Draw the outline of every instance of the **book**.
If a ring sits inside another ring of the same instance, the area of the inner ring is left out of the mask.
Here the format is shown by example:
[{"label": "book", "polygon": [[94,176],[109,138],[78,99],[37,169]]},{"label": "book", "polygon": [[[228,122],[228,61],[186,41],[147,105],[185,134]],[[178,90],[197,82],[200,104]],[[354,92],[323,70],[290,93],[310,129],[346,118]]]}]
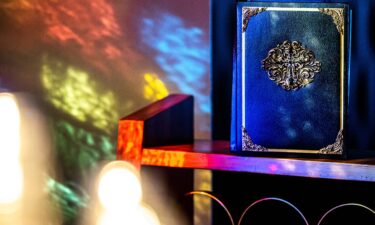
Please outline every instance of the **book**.
[{"label": "book", "polygon": [[332,3],[264,3],[245,2],[237,4],[237,20],[236,45],[234,50],[231,137],[231,151],[237,153],[253,153],[257,155],[271,155],[275,153],[279,155],[312,155],[320,157],[331,156],[345,157],[345,138],[348,96],[348,81],[350,61],[350,11],[348,5]]}]

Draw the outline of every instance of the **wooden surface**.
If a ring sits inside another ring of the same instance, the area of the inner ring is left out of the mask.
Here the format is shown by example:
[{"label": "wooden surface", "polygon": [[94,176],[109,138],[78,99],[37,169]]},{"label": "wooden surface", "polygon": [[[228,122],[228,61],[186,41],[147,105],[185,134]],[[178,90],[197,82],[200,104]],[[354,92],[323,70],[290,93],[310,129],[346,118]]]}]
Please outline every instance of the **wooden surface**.
[{"label": "wooden surface", "polygon": [[196,141],[194,144],[169,146],[150,148],[143,148],[141,163],[143,165],[182,168],[190,168],[244,172],[306,177],[346,180],[375,182],[375,158],[348,160],[309,159],[257,157],[242,156],[234,155],[229,152],[229,142],[225,141]]},{"label": "wooden surface", "polygon": [[194,106],[194,101],[193,96],[181,94],[172,94],[161,100],[155,102],[121,119],[118,124],[117,158],[129,161],[139,169],[141,165],[142,149],[149,146],[173,145],[185,143],[192,143],[194,140],[194,114],[193,110]]},{"label": "wooden surface", "polygon": [[159,114],[164,112],[177,105],[180,104],[185,101],[193,97],[189,95],[179,94],[172,94],[167,97],[160,100],[152,103],[141,109],[121,119],[122,120],[140,120],[144,121],[152,118]]},{"label": "wooden surface", "polygon": [[[124,118],[119,121],[118,141],[117,158],[131,162],[138,168],[142,165],[183,168],[191,168],[255,173],[333,179],[375,182],[375,158],[368,158],[352,160],[303,159],[289,158],[254,157],[234,155],[229,152],[229,141],[193,141],[193,100],[192,96],[178,94],[180,95],[171,95],[166,98],[151,104],[140,110]],[[178,145],[182,143],[194,143],[194,144]],[[163,147],[149,147],[151,146],[165,146]]]}]

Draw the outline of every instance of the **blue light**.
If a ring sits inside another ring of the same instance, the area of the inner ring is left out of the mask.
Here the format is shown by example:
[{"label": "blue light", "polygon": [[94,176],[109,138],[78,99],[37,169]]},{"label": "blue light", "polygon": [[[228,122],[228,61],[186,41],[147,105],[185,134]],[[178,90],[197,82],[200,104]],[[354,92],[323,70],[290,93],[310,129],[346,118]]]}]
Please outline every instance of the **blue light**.
[{"label": "blue light", "polygon": [[155,51],[154,60],[166,74],[166,80],[164,81],[170,85],[175,85],[180,92],[194,95],[197,102],[199,112],[205,114],[210,113],[209,88],[208,72],[209,68],[209,45],[208,40],[205,36],[203,30],[197,27],[189,27],[185,25],[183,20],[176,16],[166,13],[164,13],[153,18],[147,18],[143,19],[142,40],[147,46]]}]

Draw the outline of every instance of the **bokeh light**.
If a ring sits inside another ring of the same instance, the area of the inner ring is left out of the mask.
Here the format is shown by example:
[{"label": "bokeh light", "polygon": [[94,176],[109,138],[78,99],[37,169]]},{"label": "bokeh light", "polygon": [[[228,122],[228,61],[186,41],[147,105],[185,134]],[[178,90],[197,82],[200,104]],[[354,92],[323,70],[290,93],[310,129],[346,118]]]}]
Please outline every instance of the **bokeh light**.
[{"label": "bokeh light", "polygon": [[143,224],[146,225],[160,225],[160,222],[156,213],[152,208],[144,204],[141,205],[142,216]]},{"label": "bokeh light", "polygon": [[[53,204],[50,200],[46,186],[46,178],[55,175],[53,167],[54,165],[54,159],[51,155],[50,148],[50,138],[44,115],[37,106],[33,98],[24,93],[14,93],[10,94],[0,94],[0,156],[0,224],[4,225],[37,224],[60,224],[60,215],[59,207]],[[10,140],[1,140],[6,137]]]},{"label": "bokeh light", "polygon": [[99,220],[98,225],[160,225],[159,219],[158,218],[155,212],[149,207],[142,204],[143,205],[136,205],[129,210],[120,212],[110,212],[106,211],[102,214],[100,219]]},{"label": "bokeh light", "polygon": [[19,110],[15,99],[11,94],[1,93],[0,96],[0,141],[1,145],[0,152],[0,160],[8,161],[9,159],[14,160],[18,160],[19,155],[20,151],[20,119]]},{"label": "bokeh light", "polygon": [[20,152],[20,115],[16,100],[11,94],[0,94],[0,165],[0,205],[5,204],[10,204],[15,202],[22,196],[23,186],[23,170],[21,165],[19,156]]},{"label": "bokeh light", "polygon": [[15,203],[22,196],[23,186],[23,173],[22,168],[20,164],[16,162],[11,163],[1,164],[0,169],[0,180],[2,184],[0,186],[0,206]]},{"label": "bokeh light", "polygon": [[99,177],[98,192],[98,196],[100,201],[102,205],[105,209],[118,212],[119,211],[127,210],[132,208],[140,203],[142,199],[142,190],[139,176],[135,168],[130,163],[123,161],[114,161],[107,164],[103,169]]}]

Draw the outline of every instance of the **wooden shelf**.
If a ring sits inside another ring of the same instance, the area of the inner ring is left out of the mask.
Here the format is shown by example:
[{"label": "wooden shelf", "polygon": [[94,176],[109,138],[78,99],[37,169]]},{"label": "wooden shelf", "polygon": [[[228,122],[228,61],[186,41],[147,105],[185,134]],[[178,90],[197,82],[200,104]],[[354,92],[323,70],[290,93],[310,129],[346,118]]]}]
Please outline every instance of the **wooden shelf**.
[{"label": "wooden shelf", "polygon": [[[375,182],[375,158],[360,159],[354,160],[338,160],[316,159],[253,157],[247,157],[231,154],[229,151],[229,141],[193,141],[193,97],[188,95],[175,94],[153,103],[128,116],[123,118],[119,121],[117,153],[117,158],[121,160],[127,160],[140,169],[141,165],[216,170],[269,174],[318,178]],[[181,143],[195,143],[187,145],[178,145]],[[163,147],[148,147],[150,146],[165,146]]]},{"label": "wooden shelf", "polygon": [[225,141],[197,141],[193,144],[189,145],[180,145],[146,148],[143,149],[141,161],[141,165],[170,167],[179,168],[188,168],[229,171],[281,175],[317,178],[375,182],[375,158],[348,160],[307,159],[287,158],[273,158],[240,156],[229,153],[229,142]]}]

